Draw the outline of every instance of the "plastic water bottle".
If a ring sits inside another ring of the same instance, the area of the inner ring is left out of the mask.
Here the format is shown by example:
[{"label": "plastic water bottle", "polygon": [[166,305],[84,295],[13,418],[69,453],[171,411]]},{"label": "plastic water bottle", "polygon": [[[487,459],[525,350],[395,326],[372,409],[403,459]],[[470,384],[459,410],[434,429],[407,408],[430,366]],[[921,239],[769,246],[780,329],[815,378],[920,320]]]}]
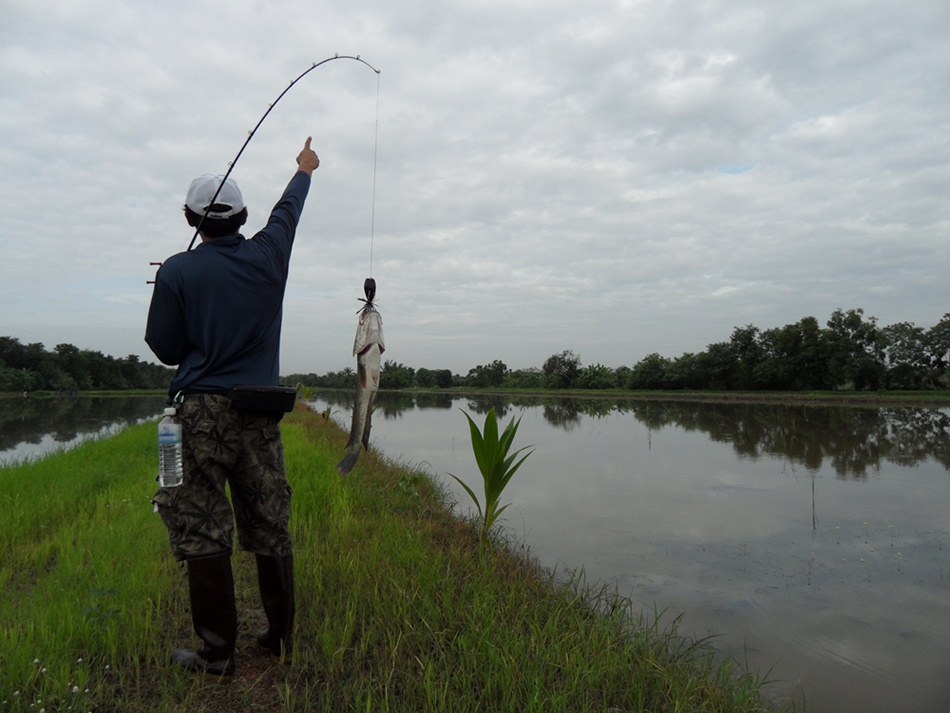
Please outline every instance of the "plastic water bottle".
[{"label": "plastic water bottle", "polygon": [[161,488],[181,486],[183,479],[182,454],[182,428],[176,416],[176,408],[165,408],[163,417],[158,426],[159,456],[159,483]]}]

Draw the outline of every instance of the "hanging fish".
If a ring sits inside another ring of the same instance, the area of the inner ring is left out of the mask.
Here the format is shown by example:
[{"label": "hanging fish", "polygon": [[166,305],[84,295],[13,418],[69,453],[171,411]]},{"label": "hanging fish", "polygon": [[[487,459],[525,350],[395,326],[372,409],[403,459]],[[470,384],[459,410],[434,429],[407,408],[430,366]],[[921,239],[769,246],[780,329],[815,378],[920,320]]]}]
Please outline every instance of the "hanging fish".
[{"label": "hanging fish", "polygon": [[381,356],[385,349],[383,337],[381,316],[375,308],[373,301],[376,289],[375,280],[368,277],[364,282],[365,305],[359,313],[359,320],[352,354],[357,355],[357,386],[351,431],[346,453],[336,467],[341,476],[348,474],[356,464],[362,447],[368,448],[374,399],[379,387]]}]

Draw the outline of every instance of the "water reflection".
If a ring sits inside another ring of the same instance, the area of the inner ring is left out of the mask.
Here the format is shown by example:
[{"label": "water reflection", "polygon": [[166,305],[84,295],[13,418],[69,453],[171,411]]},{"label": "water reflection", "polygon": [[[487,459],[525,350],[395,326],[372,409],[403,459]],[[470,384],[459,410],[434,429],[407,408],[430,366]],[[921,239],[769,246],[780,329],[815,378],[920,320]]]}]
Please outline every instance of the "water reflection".
[{"label": "water reflection", "polygon": [[163,396],[71,397],[37,397],[0,399],[0,464],[43,455],[47,452],[65,447],[91,437],[116,430],[128,424],[159,416],[165,400]]},{"label": "water reflection", "polygon": [[[753,460],[768,456],[782,458],[792,465],[815,472],[828,464],[839,477],[863,479],[887,463],[910,465],[931,457],[950,471],[950,409],[906,407],[875,408],[846,406],[753,403],[714,403],[706,401],[648,401],[624,399],[585,399],[544,396],[463,396],[468,412],[485,415],[493,407],[501,420],[514,410],[540,406],[545,422],[569,433],[581,426],[583,417],[599,419],[614,413],[629,414],[653,432],[669,427],[704,433],[713,441],[730,444],[738,456]],[[412,409],[456,409],[459,395],[441,394],[382,394],[378,401],[377,414],[392,419]],[[348,409],[352,408],[353,396],[345,392],[321,392],[321,399]]]},{"label": "water reflection", "polygon": [[[479,482],[462,410],[476,417],[494,407],[504,420],[522,418],[517,445],[535,445],[535,452],[502,497],[510,505],[504,526],[548,568],[573,570],[581,566],[591,582],[608,582],[649,610],[655,607],[684,616],[684,629],[699,636],[713,635],[715,646],[769,677],[774,694],[796,697],[801,685],[815,713],[945,712],[950,698],[950,622],[945,613],[950,574],[950,533],[947,529],[948,409],[663,401],[539,397],[491,397],[401,394],[394,402],[381,393],[373,444],[395,461],[422,466],[441,477],[452,472]],[[348,419],[353,395],[319,392],[319,404],[335,399],[338,419]],[[447,477],[442,479],[461,512],[471,510],[470,498]]]}]

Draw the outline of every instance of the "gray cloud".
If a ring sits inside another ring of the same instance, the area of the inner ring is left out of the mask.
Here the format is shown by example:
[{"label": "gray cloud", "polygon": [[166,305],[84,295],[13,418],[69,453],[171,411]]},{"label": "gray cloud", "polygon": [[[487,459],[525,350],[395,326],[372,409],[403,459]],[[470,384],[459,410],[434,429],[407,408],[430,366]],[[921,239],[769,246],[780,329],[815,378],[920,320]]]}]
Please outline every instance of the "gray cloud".
[{"label": "gray cloud", "polygon": [[282,371],[320,371],[347,367],[363,277],[373,269],[387,332],[388,357],[413,366],[462,370],[498,358],[514,367],[539,366],[551,353],[573,348],[586,363],[632,364],[651,351],[674,357],[728,337],[734,325],[780,326],[810,314],[823,322],[836,307],[862,307],[886,324],[906,320],[928,327],[948,311],[946,283],[950,133],[947,123],[950,9],[938,1],[899,6],[881,0],[791,3],[569,2],[411,2],[394,5],[216,2],[171,7],[148,3],[28,2],[6,2],[0,38],[0,124],[6,139],[0,150],[0,293],[5,305],[0,332],[52,346],[60,342],[152,359],[141,339],[149,296],[150,262],[185,248],[191,236],[179,213],[188,182],[199,173],[222,172],[270,101],[309,64],[335,54],[359,54],[381,69],[375,215],[372,194],[377,78],[358,62],[338,61],[319,68],[288,93],[255,137],[235,171],[255,220],[262,220],[290,173],[304,136],[312,133],[322,160],[300,228],[285,310]]}]

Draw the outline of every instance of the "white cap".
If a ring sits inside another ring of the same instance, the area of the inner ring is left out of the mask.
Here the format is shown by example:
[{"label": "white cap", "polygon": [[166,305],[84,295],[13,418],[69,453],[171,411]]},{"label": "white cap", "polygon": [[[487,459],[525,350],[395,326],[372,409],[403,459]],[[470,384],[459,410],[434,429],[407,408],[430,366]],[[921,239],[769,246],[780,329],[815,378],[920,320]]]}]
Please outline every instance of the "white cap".
[{"label": "white cap", "polygon": [[[195,213],[203,216],[209,205],[224,177],[220,175],[206,174],[193,180],[188,191],[186,199],[186,206]],[[228,177],[214,201],[214,210],[208,211],[206,217],[212,219],[223,219],[228,218],[240,212],[246,207],[239,188],[233,179]]]}]

